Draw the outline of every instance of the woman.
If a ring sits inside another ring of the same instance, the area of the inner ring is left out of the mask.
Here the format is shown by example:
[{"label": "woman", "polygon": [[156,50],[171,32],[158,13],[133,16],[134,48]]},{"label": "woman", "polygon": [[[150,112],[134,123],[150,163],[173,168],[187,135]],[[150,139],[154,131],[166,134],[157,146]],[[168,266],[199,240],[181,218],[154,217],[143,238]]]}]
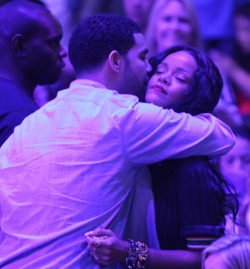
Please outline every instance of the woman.
[{"label": "woman", "polygon": [[207,248],[203,253],[203,269],[219,269],[223,268],[246,269],[250,269],[250,237],[245,235],[229,235],[223,237],[219,239]]},{"label": "woman", "polygon": [[148,25],[147,29],[145,33],[145,37],[149,50],[149,55],[154,55],[174,45],[189,45],[200,49],[200,35],[198,23],[197,14],[195,8],[190,0],[156,0],[149,17]]},{"label": "woman", "polygon": [[[162,250],[148,249],[148,268],[201,268],[201,256],[191,250],[203,250],[205,246],[209,244],[216,239],[224,235],[226,214],[232,214],[235,220],[238,209],[238,201],[236,196],[231,190],[232,188],[214,168],[206,156],[167,160],[151,167],[156,206],[156,224],[158,236]],[[175,46],[161,53],[150,60],[152,67],[152,76],[148,84],[145,100],[149,103],[153,103],[164,108],[172,109],[177,112],[185,112],[194,115],[201,113],[211,113],[218,102],[223,84],[221,76],[217,68],[211,60],[196,49],[186,46]],[[128,243],[115,236],[112,232],[103,229],[87,234],[88,248],[95,261],[103,265],[118,261],[123,261],[127,254],[128,248]],[[135,246],[133,242],[129,242],[129,254],[134,246],[139,258],[141,254],[141,246]],[[88,235],[97,236],[108,236],[108,239],[102,240],[100,248],[96,244],[96,239]],[[146,254],[141,257],[147,258]]]}]

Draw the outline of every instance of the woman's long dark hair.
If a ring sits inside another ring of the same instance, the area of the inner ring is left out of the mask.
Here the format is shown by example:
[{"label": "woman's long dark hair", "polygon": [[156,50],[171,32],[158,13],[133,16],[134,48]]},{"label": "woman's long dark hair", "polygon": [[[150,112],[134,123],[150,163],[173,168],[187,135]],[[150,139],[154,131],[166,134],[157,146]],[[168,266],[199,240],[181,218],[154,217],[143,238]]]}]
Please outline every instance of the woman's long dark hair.
[{"label": "woman's long dark hair", "polygon": [[[174,46],[150,58],[149,62],[152,66],[152,70],[150,74],[150,78],[154,74],[159,64],[170,54],[180,51],[184,51],[193,56],[197,63],[197,69],[192,78],[190,87],[187,92],[184,93],[180,100],[167,108],[172,109],[176,112],[183,112],[195,115],[202,113],[212,113],[214,108],[218,103],[223,85],[223,81],[220,72],[212,60],[201,52],[193,47],[182,45],[177,46]],[[216,198],[221,206],[221,219],[225,222],[225,216],[231,214],[235,223],[239,207],[238,195],[233,184],[228,181],[219,171],[211,161],[209,163],[210,168],[219,180],[216,182],[212,182],[215,192]]]},{"label": "woman's long dark hair", "polygon": [[167,108],[171,108],[177,112],[184,112],[188,113],[192,115],[196,115],[202,113],[212,113],[214,108],[218,103],[223,85],[223,81],[220,73],[218,69],[211,59],[198,50],[192,47],[183,45],[177,45],[179,46],[174,46],[150,58],[149,62],[153,68],[150,74],[151,77],[155,72],[158,65],[169,55],[175,52],[184,51],[191,55],[195,59],[197,63],[197,69],[193,76],[189,90],[185,93],[183,95],[180,101]]}]

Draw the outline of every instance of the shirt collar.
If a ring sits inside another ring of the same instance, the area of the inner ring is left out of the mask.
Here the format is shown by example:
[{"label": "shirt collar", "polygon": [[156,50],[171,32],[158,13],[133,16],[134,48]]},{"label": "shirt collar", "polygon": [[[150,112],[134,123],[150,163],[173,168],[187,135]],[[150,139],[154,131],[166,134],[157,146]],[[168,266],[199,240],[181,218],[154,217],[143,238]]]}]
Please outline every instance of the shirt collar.
[{"label": "shirt collar", "polygon": [[84,79],[76,79],[78,80],[74,80],[72,83],[71,81],[70,88],[71,86],[80,85],[90,86],[92,87],[99,88],[108,89],[105,86],[95,81]]}]

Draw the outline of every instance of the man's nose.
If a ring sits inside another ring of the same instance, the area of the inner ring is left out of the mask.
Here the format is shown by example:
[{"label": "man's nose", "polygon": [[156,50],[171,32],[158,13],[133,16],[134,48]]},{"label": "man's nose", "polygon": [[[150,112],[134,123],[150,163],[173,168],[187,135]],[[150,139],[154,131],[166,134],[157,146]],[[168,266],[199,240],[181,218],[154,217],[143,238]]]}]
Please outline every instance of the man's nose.
[{"label": "man's nose", "polygon": [[146,61],[146,67],[147,73],[150,73],[152,69],[152,67],[148,61],[147,59]]},{"label": "man's nose", "polygon": [[62,59],[63,58],[67,56],[67,53],[65,49],[63,49],[65,48],[61,46],[59,51],[59,55]]}]

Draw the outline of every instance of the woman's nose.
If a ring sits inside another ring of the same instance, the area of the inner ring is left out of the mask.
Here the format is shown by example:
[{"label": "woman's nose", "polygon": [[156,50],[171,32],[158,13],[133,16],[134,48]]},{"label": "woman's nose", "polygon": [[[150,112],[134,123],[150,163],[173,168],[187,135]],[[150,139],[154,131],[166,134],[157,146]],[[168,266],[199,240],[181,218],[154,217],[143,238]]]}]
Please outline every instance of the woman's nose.
[{"label": "woman's nose", "polygon": [[158,80],[163,83],[167,85],[171,84],[170,83],[170,80],[168,75],[165,73],[164,73],[160,75]]}]

